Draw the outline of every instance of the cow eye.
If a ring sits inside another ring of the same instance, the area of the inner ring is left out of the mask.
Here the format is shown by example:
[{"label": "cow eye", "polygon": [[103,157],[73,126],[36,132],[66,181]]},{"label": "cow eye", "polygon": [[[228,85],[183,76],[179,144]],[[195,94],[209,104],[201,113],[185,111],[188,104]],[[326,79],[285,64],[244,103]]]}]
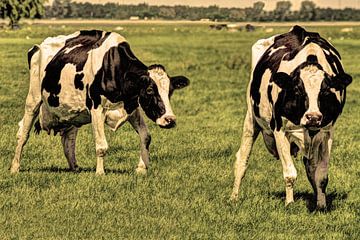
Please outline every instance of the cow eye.
[{"label": "cow eye", "polygon": [[150,86],[148,88],[147,86],[146,92],[148,95],[152,95],[154,92],[153,88]]}]

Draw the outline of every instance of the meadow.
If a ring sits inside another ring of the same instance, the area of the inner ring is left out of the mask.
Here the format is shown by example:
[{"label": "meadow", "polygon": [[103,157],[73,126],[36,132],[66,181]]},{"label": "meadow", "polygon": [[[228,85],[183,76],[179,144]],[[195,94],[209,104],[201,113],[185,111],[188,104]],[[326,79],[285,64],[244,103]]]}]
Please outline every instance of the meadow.
[{"label": "meadow", "polygon": [[300,156],[295,162],[298,172],[298,177],[295,187],[295,203],[285,208],[284,201],[285,194],[281,163],[268,153],[263,143],[262,136],[258,138],[249,161],[249,167],[242,185],[238,203],[230,201],[233,179],[233,166],[240,141],[243,120],[246,112],[245,94],[250,72],[250,50],[253,43],[260,38],[287,31],[288,27],[275,27],[273,33],[266,33],[264,28],[257,28],[255,32],[234,32],[210,30],[206,24],[144,24],[124,23],[119,33],[126,37],[138,58],[148,65],[156,63],[163,64],[170,75],[186,75],[192,83],[189,87],[174,93],[172,99],[172,106],[178,120],[176,129],[167,130],[161,129],[147,119],[152,136],[150,168],[146,176],[140,176],[135,173],[139,151],[139,140],[137,134],[127,123],[116,132],[106,131],[109,148],[105,163],[106,176],[95,176],[95,146],[90,125],[81,128],[77,141],[77,156],[80,169],[78,173],[69,172],[59,136],[48,136],[44,131],[39,135],[32,134],[24,150],[20,173],[12,176],[8,170],[16,145],[17,122],[22,118],[25,99],[29,86],[27,59],[27,50],[47,37],[62,34],[69,34],[80,29],[101,29],[113,31],[119,26],[114,24],[101,25],[93,24],[48,25],[44,24],[26,25],[19,31],[0,30],[0,239],[360,239],[360,123],[360,108],[359,104],[360,88],[360,27],[354,27],[353,32],[341,33],[341,26],[327,26],[307,27],[307,30],[317,31],[332,42],[341,54],[346,71],[353,76],[353,83],[348,87],[347,100],[342,116],[337,120],[334,145],[331,157],[327,193],[328,208],[325,213],[313,211],[314,203],[311,189]]}]

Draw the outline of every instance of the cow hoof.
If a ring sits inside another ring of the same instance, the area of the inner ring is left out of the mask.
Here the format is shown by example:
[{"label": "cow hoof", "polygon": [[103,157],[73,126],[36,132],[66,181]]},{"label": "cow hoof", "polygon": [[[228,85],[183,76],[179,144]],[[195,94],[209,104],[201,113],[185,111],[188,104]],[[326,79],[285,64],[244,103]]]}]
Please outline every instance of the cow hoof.
[{"label": "cow hoof", "polygon": [[230,200],[236,202],[234,201],[238,201],[238,193],[232,193],[230,199]]},{"label": "cow hoof", "polygon": [[136,169],[136,173],[139,175],[146,175],[147,173],[147,169],[142,167],[137,167]]},{"label": "cow hoof", "polygon": [[316,211],[321,212],[326,212],[327,210],[326,204],[317,204],[316,209]]},{"label": "cow hoof", "polygon": [[104,170],[97,170],[96,173],[96,175],[101,176],[101,175],[105,175],[105,174]]},{"label": "cow hoof", "polygon": [[69,169],[69,170],[74,173],[76,173],[80,172],[80,168],[77,166],[75,167]]},{"label": "cow hoof", "polygon": [[292,201],[285,201],[285,207],[288,207],[292,205],[292,203],[294,203],[293,199]]},{"label": "cow hoof", "polygon": [[19,173],[19,166],[13,165],[12,165],[10,169],[10,173],[13,174]]}]

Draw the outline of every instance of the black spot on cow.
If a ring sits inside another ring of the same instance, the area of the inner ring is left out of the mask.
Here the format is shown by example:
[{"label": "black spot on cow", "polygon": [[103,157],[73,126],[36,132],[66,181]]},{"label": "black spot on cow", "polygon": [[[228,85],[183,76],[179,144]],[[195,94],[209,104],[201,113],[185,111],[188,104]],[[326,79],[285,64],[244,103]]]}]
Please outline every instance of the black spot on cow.
[{"label": "black spot on cow", "polygon": [[309,55],[307,58],[307,61],[306,62],[310,64],[317,64],[318,63],[318,59],[316,55],[311,55],[313,54]]},{"label": "black spot on cow", "polygon": [[87,83],[86,85],[86,105],[89,111],[90,109],[91,111],[92,105],[93,107],[93,102],[90,97],[89,89],[89,85]]},{"label": "black spot on cow", "polygon": [[79,73],[75,75],[74,84],[76,89],[82,90],[84,89],[84,85],[82,81],[82,80],[84,76],[84,74],[82,73],[79,74]]},{"label": "black spot on cow", "polygon": [[[88,58],[88,53],[91,49],[95,49],[99,47],[106,40],[110,34],[110,32],[106,32],[95,30],[89,31],[80,31],[80,34],[77,36],[66,40],[64,47],[60,49],[57,53],[48,64],[45,69],[45,74],[44,78],[42,82],[42,90],[46,90],[50,95],[48,98],[48,102],[50,106],[55,107],[59,106],[59,101],[58,94],[60,93],[61,87],[60,82],[59,84],[61,72],[66,64],[73,64],[76,68],[76,72],[81,72]],[[74,80],[75,87],[81,90],[84,88],[82,80],[81,74],[76,76]]]},{"label": "black spot on cow", "polygon": [[330,87],[329,86],[326,81],[323,81],[322,83],[320,92],[318,98],[319,109],[323,116],[322,124],[321,125],[322,127],[327,125],[331,122],[333,121],[333,125],[341,113],[342,111],[342,105],[337,98],[335,93],[331,91]]},{"label": "black spot on cow", "polygon": [[28,64],[30,70],[31,67],[31,61],[32,57],[36,52],[40,50],[40,49],[39,47],[35,45],[35,46],[32,47],[28,52]]},{"label": "black spot on cow", "polygon": [[51,106],[55,107],[59,106],[59,98],[58,96],[54,94],[50,94],[50,96],[48,98],[48,104]]}]

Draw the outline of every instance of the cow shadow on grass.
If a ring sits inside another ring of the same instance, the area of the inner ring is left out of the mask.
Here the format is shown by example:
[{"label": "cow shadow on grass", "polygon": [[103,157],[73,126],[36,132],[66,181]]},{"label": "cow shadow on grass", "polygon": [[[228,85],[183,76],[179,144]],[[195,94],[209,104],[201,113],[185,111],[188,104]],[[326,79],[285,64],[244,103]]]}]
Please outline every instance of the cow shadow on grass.
[{"label": "cow shadow on grass", "polygon": [[[51,173],[72,173],[76,174],[81,173],[91,173],[95,174],[96,172],[96,168],[84,167],[80,167],[75,171],[73,171],[66,167],[60,167],[52,166],[50,167],[45,167],[33,169],[28,169],[20,170],[20,172],[32,172]],[[132,170],[124,169],[105,169],[105,174],[130,174],[133,172],[133,168]]]},{"label": "cow shadow on grass", "polygon": [[[296,201],[301,200],[306,202],[306,206],[309,212],[313,212],[317,211],[316,206],[316,200],[314,194],[311,192],[301,191],[303,192],[298,192],[294,193],[294,201]],[[348,194],[344,192],[341,192],[333,191],[326,194],[326,201],[327,205],[326,209],[321,211],[328,212],[330,212],[336,210],[336,206],[333,205],[334,200],[344,200],[348,198]],[[283,199],[285,202],[285,193],[286,192],[283,191],[279,192],[274,192],[273,195],[277,198]]]}]

